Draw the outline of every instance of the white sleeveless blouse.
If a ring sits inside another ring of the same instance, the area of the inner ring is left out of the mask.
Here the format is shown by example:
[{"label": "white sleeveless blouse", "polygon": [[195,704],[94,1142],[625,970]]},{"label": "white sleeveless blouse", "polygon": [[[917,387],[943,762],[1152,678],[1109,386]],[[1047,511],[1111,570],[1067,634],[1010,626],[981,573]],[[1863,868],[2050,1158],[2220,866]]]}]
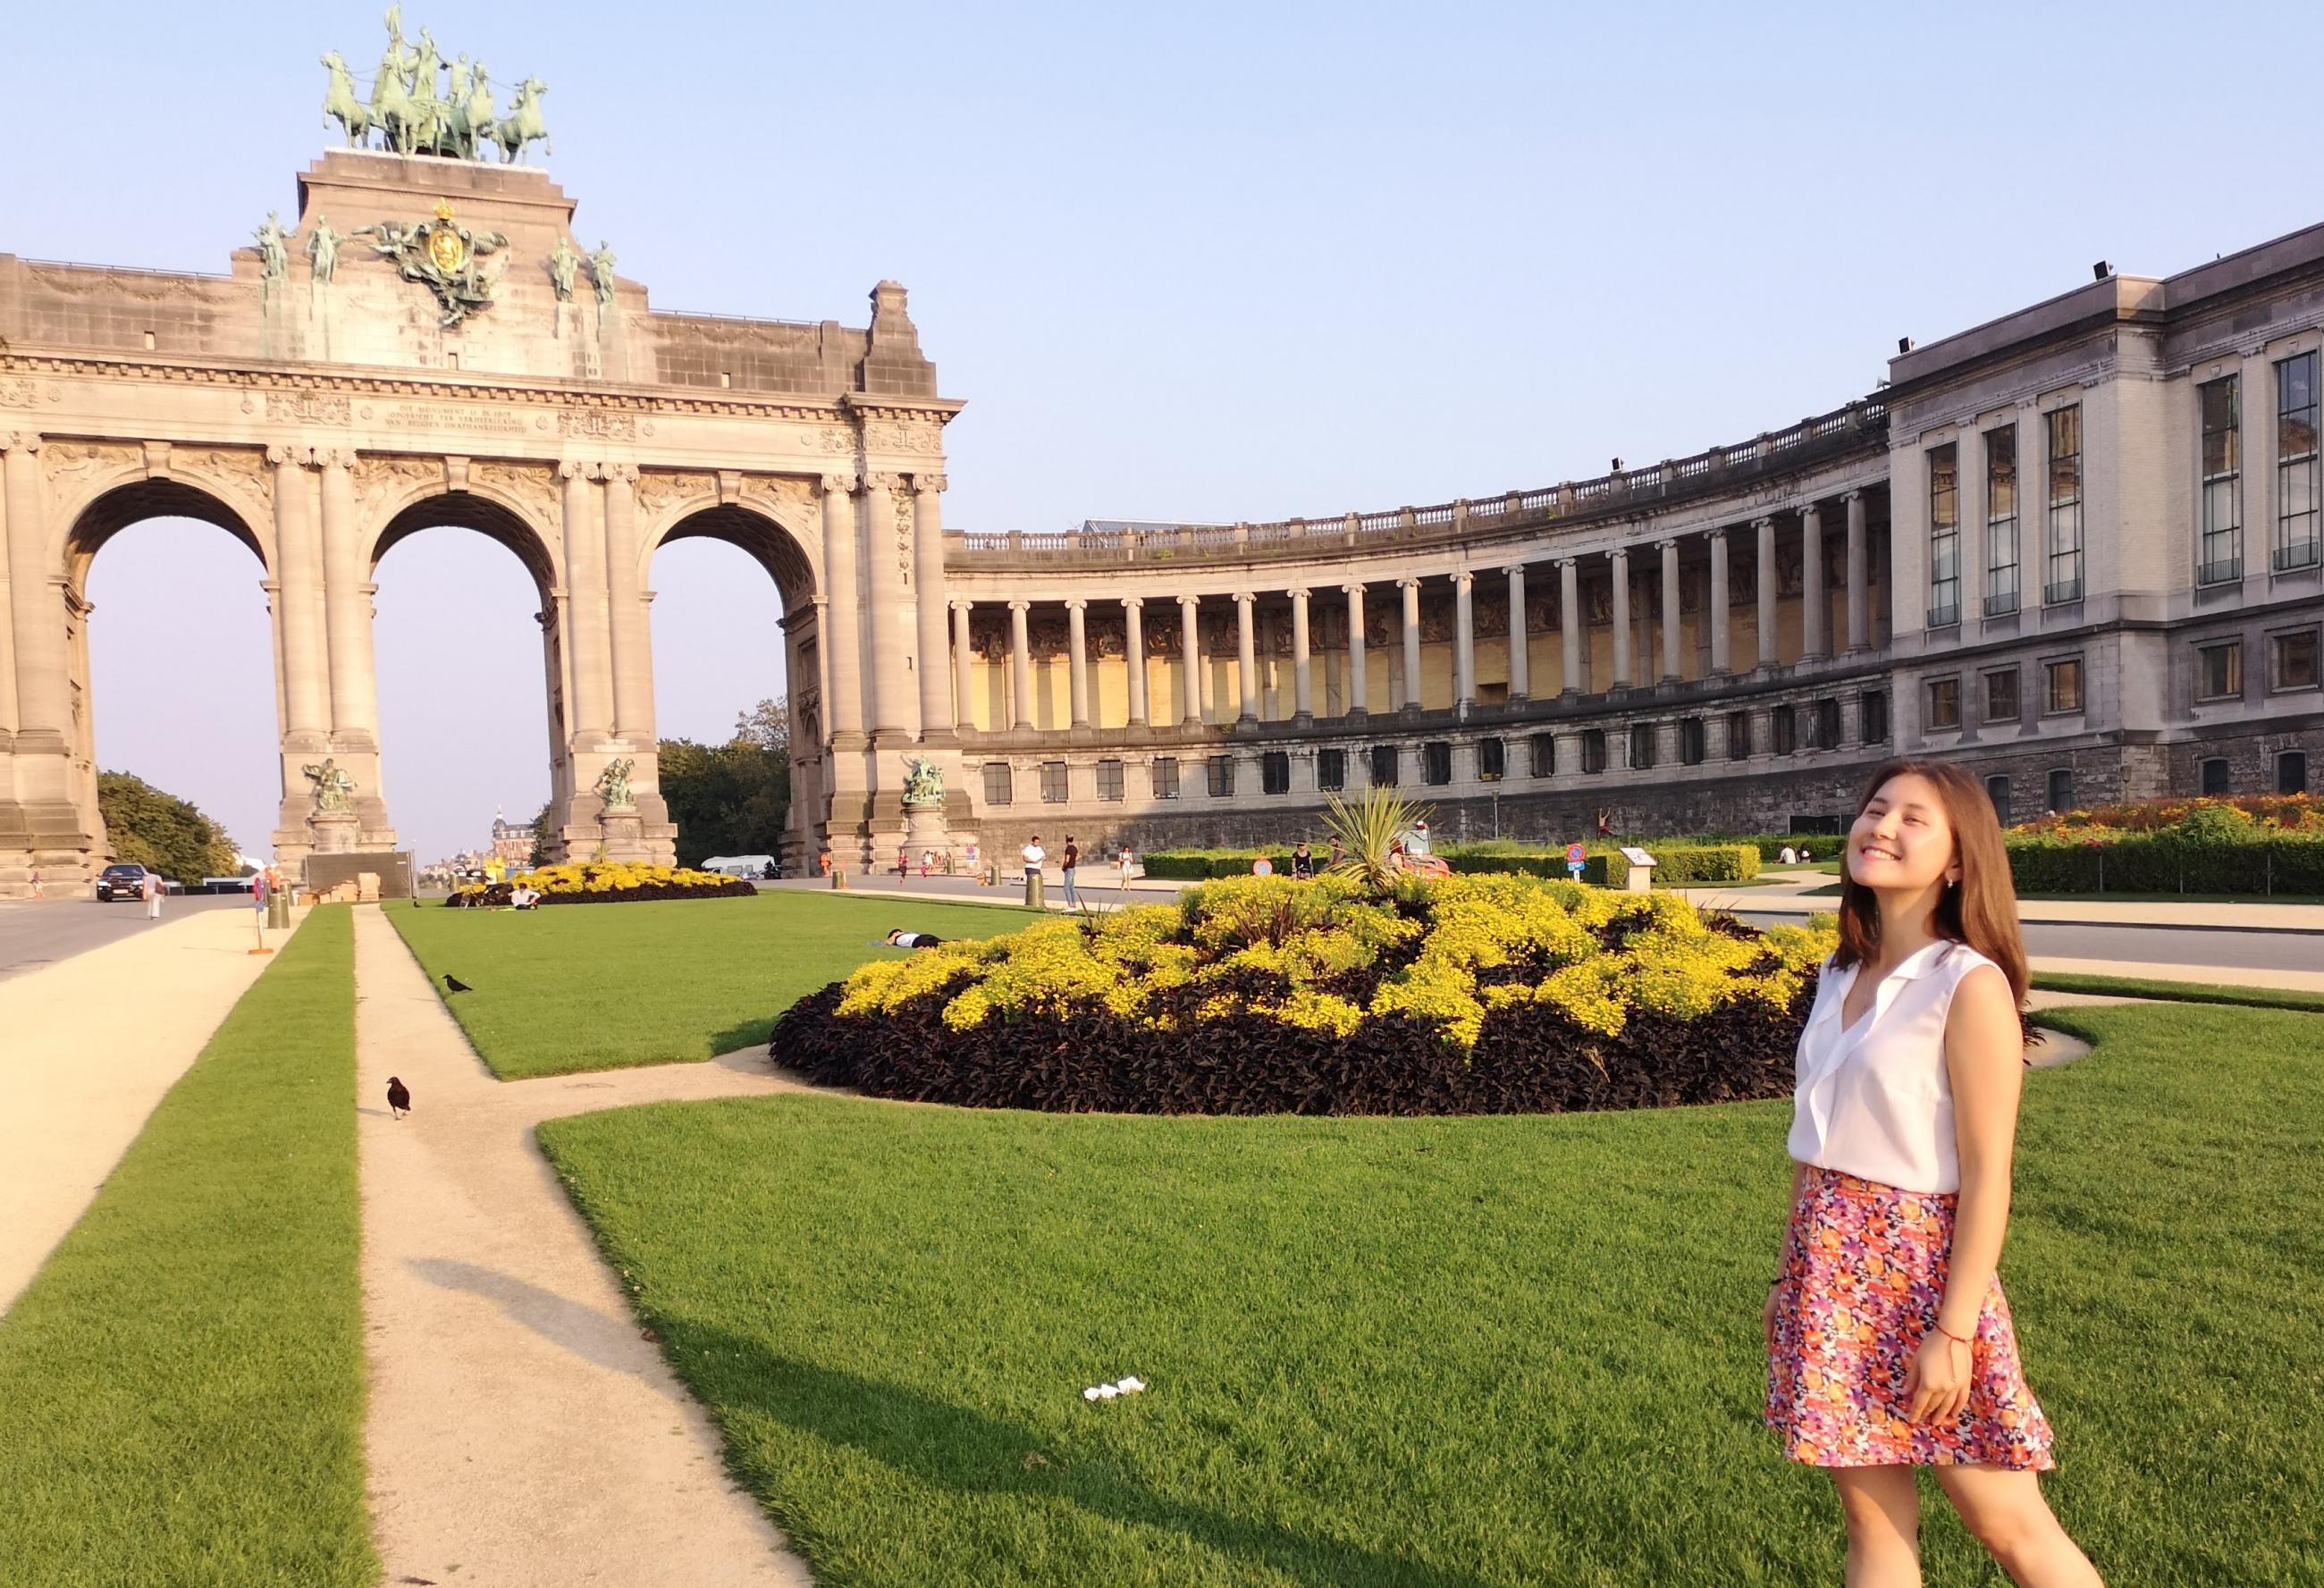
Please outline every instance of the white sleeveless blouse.
[{"label": "white sleeveless blouse", "polygon": [[1963,943],[1939,941],[1905,958],[1876,988],[1872,1004],[1851,1028],[1842,1029],[1842,1007],[1863,966],[1835,971],[1828,959],[1796,1054],[1795,1112],[1787,1146],[1794,1160],[1895,1188],[1927,1193],[1957,1193],[1960,1182],[1951,1089],[1944,1055],[1944,1034],[1950,1002],[1961,978],[1975,967],[1993,962]]}]

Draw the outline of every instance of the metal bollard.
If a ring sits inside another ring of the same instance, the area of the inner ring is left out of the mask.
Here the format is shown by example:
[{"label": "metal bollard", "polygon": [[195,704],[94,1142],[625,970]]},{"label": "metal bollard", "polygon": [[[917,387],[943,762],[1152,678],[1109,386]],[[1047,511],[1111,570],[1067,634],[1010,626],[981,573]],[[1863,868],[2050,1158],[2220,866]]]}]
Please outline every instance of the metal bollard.
[{"label": "metal bollard", "polygon": [[1042,874],[1037,871],[1028,871],[1025,879],[1025,904],[1029,907],[1045,908],[1044,880]]}]

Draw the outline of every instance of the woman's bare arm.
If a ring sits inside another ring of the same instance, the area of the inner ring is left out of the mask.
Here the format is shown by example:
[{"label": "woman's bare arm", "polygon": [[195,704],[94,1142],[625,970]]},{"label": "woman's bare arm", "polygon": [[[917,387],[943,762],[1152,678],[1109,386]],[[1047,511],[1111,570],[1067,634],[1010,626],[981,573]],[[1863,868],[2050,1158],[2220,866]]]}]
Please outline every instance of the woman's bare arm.
[{"label": "woman's bare arm", "polygon": [[2009,1210],[2014,1141],[2023,1083],[2023,1036],[2009,984],[1998,968],[1982,964],[1967,973],[1953,996],[1945,1034],[1945,1059],[1951,1085],[1960,1185],[1947,1287],[1937,1317],[1939,1326],[1956,1337],[1972,1336],[2004,1245]]}]

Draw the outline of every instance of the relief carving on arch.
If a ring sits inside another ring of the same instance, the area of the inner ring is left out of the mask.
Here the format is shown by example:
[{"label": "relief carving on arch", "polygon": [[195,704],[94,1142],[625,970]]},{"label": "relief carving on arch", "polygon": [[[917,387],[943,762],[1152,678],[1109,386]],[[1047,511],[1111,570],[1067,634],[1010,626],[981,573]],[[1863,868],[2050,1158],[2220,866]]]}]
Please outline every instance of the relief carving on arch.
[{"label": "relief carving on arch", "polygon": [[938,427],[925,421],[875,421],[864,423],[862,439],[865,449],[884,454],[934,454],[941,451]]},{"label": "relief carving on arch", "polygon": [[36,403],[40,390],[31,379],[19,377],[0,378],[0,407],[29,408]]},{"label": "relief carving on arch", "polygon": [[652,473],[641,474],[637,486],[637,504],[650,520],[658,520],[668,509],[681,501],[706,498],[715,501],[718,495],[716,477],[707,473]]},{"label": "relief carving on arch", "polygon": [[[472,483],[512,498],[536,515],[539,526],[551,525],[557,521],[558,492],[550,467],[545,464],[523,464],[493,462],[472,463],[468,474]],[[434,471],[440,476],[440,464]]]},{"label": "relief carving on arch", "polygon": [[350,399],[347,396],[316,392],[275,390],[265,393],[265,412],[268,419],[309,423],[346,424],[350,420]]},{"label": "relief carving on arch", "polygon": [[143,452],[141,447],[123,443],[59,441],[46,443],[39,454],[51,486],[87,483],[104,472],[143,465]]},{"label": "relief carving on arch", "polygon": [[817,501],[813,483],[806,480],[781,476],[745,475],[740,484],[740,498],[791,528],[812,519],[808,516]]}]

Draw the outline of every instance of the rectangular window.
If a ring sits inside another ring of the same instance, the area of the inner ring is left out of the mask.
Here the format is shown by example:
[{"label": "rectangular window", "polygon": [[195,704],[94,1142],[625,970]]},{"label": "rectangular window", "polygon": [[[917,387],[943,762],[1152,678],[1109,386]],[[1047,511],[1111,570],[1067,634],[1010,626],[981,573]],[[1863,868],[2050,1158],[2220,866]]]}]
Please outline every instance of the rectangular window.
[{"label": "rectangular window", "polygon": [[1889,738],[1888,697],[1885,691],[1868,691],[1861,696],[1861,735],[1863,742],[1869,744],[1886,742]]},{"label": "rectangular window", "polygon": [[1960,498],[1957,444],[1949,443],[1928,451],[1930,527],[1930,594],[1926,625],[1932,629],[1957,625],[1960,620]]},{"label": "rectangular window", "polygon": [[1770,711],[1770,718],[1773,752],[1777,755],[1793,754],[1796,747],[1796,712],[1790,705],[1778,705]]},{"label": "rectangular window", "polygon": [[1704,720],[1700,717],[1689,717],[1681,720],[1679,725],[1679,743],[1682,764],[1689,766],[1700,765],[1706,759],[1706,735]]},{"label": "rectangular window", "polygon": [[1738,760],[1746,758],[1752,754],[1753,737],[1751,714],[1747,711],[1738,711],[1728,713],[1728,758]]},{"label": "rectangular window", "polygon": [[1149,765],[1152,796],[1158,800],[1174,800],[1180,797],[1180,770],[1178,759],[1174,757],[1157,757]]},{"label": "rectangular window", "polygon": [[1530,775],[1537,778],[1553,776],[1556,770],[1556,749],[1554,734],[1539,732],[1529,737]]},{"label": "rectangular window", "polygon": [[2276,572],[2315,566],[2324,558],[2324,544],[2319,544],[2319,353],[2310,352],[2277,363],[2278,430],[2277,440],[2277,518],[2272,564]]},{"label": "rectangular window", "polygon": [[2207,797],[2222,797],[2229,794],[2231,788],[2231,771],[2229,760],[2225,757],[2209,757],[2200,762],[2200,793]]},{"label": "rectangular window", "polygon": [[2279,752],[2276,757],[2276,792],[2280,794],[2296,794],[2308,793],[2308,757],[2305,750],[2287,749]]},{"label": "rectangular window", "polygon": [[2080,711],[2083,707],[2082,665],[2080,657],[2068,657],[2045,662],[2045,711],[2054,713]]},{"label": "rectangular window", "polygon": [[1960,728],[1960,681],[1956,676],[1927,680],[1927,727],[1932,730],[1952,730]]},{"label": "rectangular window", "polygon": [[1121,802],[1125,799],[1123,762],[1118,758],[1105,758],[1096,762],[1096,778],[1097,796],[1101,802]]},{"label": "rectangular window", "polygon": [[1012,775],[1010,764],[1003,762],[987,762],[983,767],[984,800],[987,806],[1007,806],[1012,802]]},{"label": "rectangular window", "polygon": [[2240,463],[2239,380],[2232,374],[2198,387],[2200,420],[2200,529],[2197,583],[2203,585],[2233,581],[2242,577],[2239,497]]},{"label": "rectangular window", "polygon": [[1504,778],[1506,772],[1506,742],[1499,738],[1487,738],[1477,742],[1478,777],[1483,781],[1499,781]]},{"label": "rectangular window", "polygon": [[1582,737],[1582,771],[1586,774],[1600,774],[1605,771],[1607,755],[1605,731],[1601,729],[1590,729],[1583,731]]},{"label": "rectangular window", "polygon": [[2066,812],[2073,809],[2073,774],[2070,768],[2056,768],[2048,773],[2047,786],[2047,809],[2052,812]]},{"label": "rectangular window", "polygon": [[2021,603],[2017,490],[2017,430],[2014,425],[1998,427],[1984,436],[1987,473],[1987,577],[1983,608],[1986,617],[2016,612]]},{"label": "rectangular window", "polygon": [[1985,788],[1999,823],[2006,827],[2011,823],[2011,785],[2008,775],[1993,775],[1985,779]]},{"label": "rectangular window", "polygon": [[2319,687],[2319,629],[2309,629],[2270,636],[2272,691],[2284,691]]},{"label": "rectangular window", "polygon": [[1268,751],[1261,755],[1262,793],[1270,795],[1286,794],[1290,788],[1289,755],[1283,751]]},{"label": "rectangular window", "polygon": [[1342,748],[1325,748],[1318,751],[1317,757],[1318,787],[1322,790],[1338,791],[1345,788],[1346,774],[1346,751]]},{"label": "rectangular window", "polygon": [[1651,768],[1656,765],[1655,730],[1653,724],[1641,722],[1631,725],[1628,735],[1628,766],[1632,768]]},{"label": "rectangular window", "polygon": [[1232,756],[1216,755],[1206,758],[1207,791],[1210,797],[1222,798],[1231,796],[1234,791],[1234,761]]},{"label": "rectangular window", "polygon": [[1987,672],[1983,675],[1984,697],[1982,721],[1989,724],[2012,723],[2018,721],[2022,714],[2018,669],[2013,666]]},{"label": "rectangular window", "polygon": [[1390,745],[1373,746],[1370,752],[1370,783],[1375,786],[1396,786],[1398,780],[1398,752],[1397,747]]},{"label": "rectangular window", "polygon": [[2241,644],[2239,640],[2199,647],[2197,650],[2197,699],[2212,700],[2241,696],[2243,689],[2241,672]]},{"label": "rectangular window", "polygon": [[1452,779],[1452,745],[1445,741],[1429,741],[1423,745],[1423,772],[1425,784],[1439,786],[1448,785]]},{"label": "rectangular window", "polygon": [[1815,702],[1813,712],[1813,730],[1812,748],[1828,749],[1840,748],[1841,740],[1841,717],[1840,702],[1836,697],[1824,697]]},{"label": "rectangular window", "polygon": [[1065,803],[1068,797],[1068,779],[1067,764],[1063,761],[1044,761],[1039,767],[1040,797],[1044,803]]},{"label": "rectangular window", "polygon": [[2043,601],[2052,604],[2080,600],[2083,592],[2083,557],[2082,443],[2079,405],[2052,410],[2044,416],[2048,447],[2046,568]]}]

